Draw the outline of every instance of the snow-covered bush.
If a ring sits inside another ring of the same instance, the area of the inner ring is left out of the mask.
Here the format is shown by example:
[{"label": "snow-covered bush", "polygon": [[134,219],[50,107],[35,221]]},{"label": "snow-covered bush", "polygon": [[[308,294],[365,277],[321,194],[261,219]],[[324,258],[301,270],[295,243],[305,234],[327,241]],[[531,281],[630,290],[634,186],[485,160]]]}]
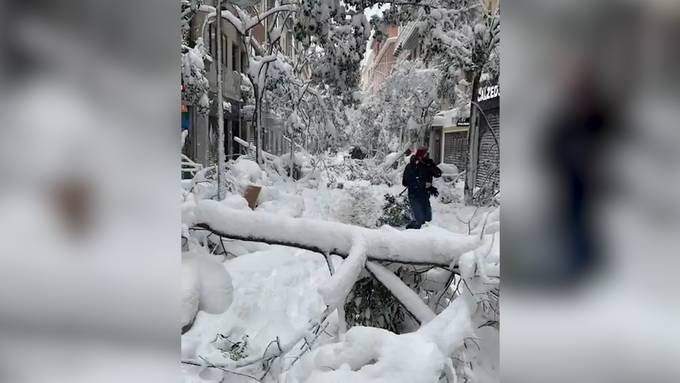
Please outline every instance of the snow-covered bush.
[{"label": "snow-covered bush", "polygon": [[292,176],[293,180],[299,180],[302,176],[303,161],[303,157],[302,153],[294,153],[291,159],[290,151],[289,153],[285,153],[279,157],[280,165],[285,171],[286,175]]},{"label": "snow-covered bush", "polygon": [[249,336],[245,334],[237,341],[232,340],[225,336],[221,334],[219,334],[215,342],[216,348],[221,351],[230,359],[236,361],[247,358],[248,356]]},{"label": "snow-covered bush", "polygon": [[437,165],[442,172],[442,179],[446,181],[451,181],[455,179],[459,174],[459,170],[456,165],[452,164],[444,163],[439,163],[441,164]]},{"label": "snow-covered bush", "polygon": [[181,93],[182,101],[189,105],[193,105],[200,114],[205,115],[209,112],[210,102],[208,95],[209,85],[204,64],[207,56],[207,50],[204,45],[202,38],[198,38],[194,47],[185,47],[181,57],[181,70],[182,80],[184,87]]},{"label": "snow-covered bush", "polygon": [[384,198],[385,202],[382,209],[382,214],[378,221],[378,226],[386,225],[398,227],[402,227],[408,224],[411,220],[410,206],[407,198],[402,195],[397,195],[385,194]]},{"label": "snow-covered bush", "polygon": [[346,183],[344,186],[344,192],[333,209],[335,217],[340,222],[371,228],[376,227],[382,210],[380,200],[373,194],[369,183],[365,181],[358,182]]},{"label": "snow-covered bush", "polygon": [[439,195],[439,201],[444,204],[458,203],[462,203],[462,198],[455,188],[448,184],[443,184],[442,183],[443,187],[438,187]]},{"label": "snow-covered bush", "polygon": [[358,326],[366,326],[382,328],[399,334],[400,325],[404,322],[405,314],[399,303],[390,292],[382,284],[372,277],[367,277],[357,281],[348,296],[345,305],[345,315],[346,321],[349,327]]}]

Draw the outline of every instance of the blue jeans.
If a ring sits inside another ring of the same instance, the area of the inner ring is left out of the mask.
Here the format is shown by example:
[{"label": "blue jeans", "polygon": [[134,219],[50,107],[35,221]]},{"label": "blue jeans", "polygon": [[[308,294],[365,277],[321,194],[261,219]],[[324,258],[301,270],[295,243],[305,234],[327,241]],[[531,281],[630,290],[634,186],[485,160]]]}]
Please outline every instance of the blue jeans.
[{"label": "blue jeans", "polygon": [[429,199],[429,195],[417,195],[409,194],[409,201],[411,208],[413,219],[406,227],[408,229],[420,229],[423,224],[432,220],[432,212],[431,205]]}]

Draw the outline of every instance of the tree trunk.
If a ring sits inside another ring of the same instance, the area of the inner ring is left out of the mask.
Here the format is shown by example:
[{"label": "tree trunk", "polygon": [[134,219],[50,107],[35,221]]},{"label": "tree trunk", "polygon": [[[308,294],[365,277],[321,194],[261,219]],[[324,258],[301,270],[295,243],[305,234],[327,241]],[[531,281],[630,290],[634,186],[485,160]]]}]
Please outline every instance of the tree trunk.
[{"label": "tree trunk", "polygon": [[216,23],[217,63],[217,105],[218,133],[217,145],[218,145],[217,177],[218,183],[218,199],[221,200],[225,198],[226,194],[226,181],[223,173],[225,169],[225,151],[224,122],[223,91],[222,48],[222,32],[221,23],[222,23],[221,10],[222,0],[217,0],[216,15]]},{"label": "tree trunk", "polygon": [[[263,221],[258,225],[257,232],[244,233],[244,225],[240,219],[250,219],[251,215],[256,213],[244,211],[233,211],[229,209],[228,213],[231,218],[236,218],[228,222],[224,222],[219,229],[206,222],[197,222],[192,229],[200,229],[209,231],[221,237],[241,241],[265,243],[271,245],[287,246],[322,254],[330,253],[346,259],[349,255],[352,241],[337,240],[338,230],[347,230],[324,221],[307,220],[314,226],[313,230],[302,227],[301,229],[319,232],[328,230],[328,235],[319,235],[300,238],[291,238],[276,231],[275,227],[285,225],[295,225],[301,222],[300,218],[272,217],[268,222]],[[434,239],[434,235],[426,234],[416,236],[407,232],[386,232],[375,229],[370,229],[355,227],[367,237],[372,237],[375,241],[368,244],[367,259],[371,261],[382,261],[413,265],[440,266],[448,269],[458,256],[479,247],[479,241],[477,236],[455,237],[437,237],[442,247],[432,248],[432,254],[424,256],[423,251]],[[403,236],[408,236],[413,246],[396,249],[388,253],[382,242],[392,240],[403,240]],[[338,245],[331,250],[327,248],[329,241],[337,241]],[[455,261],[454,272],[458,272],[458,265]],[[413,249],[421,244],[419,251]],[[441,250],[448,245],[449,249]]]},{"label": "tree trunk", "polygon": [[294,155],[294,144],[292,136],[291,135],[290,142],[290,162],[289,172],[290,178],[294,178],[294,170],[295,166]]},{"label": "tree trunk", "polygon": [[261,157],[260,153],[261,143],[261,101],[259,95],[259,90],[257,85],[254,85],[256,99],[255,102],[255,134],[255,147],[256,145],[255,155],[256,163],[261,165]]},{"label": "tree trunk", "polygon": [[466,172],[464,190],[464,203],[469,206],[473,204],[473,195],[476,182],[478,165],[480,136],[479,125],[479,113],[478,109],[474,104],[477,98],[477,94],[481,72],[475,72],[474,75],[471,99],[471,104],[470,123],[468,139],[468,148],[469,152],[467,158]]}]

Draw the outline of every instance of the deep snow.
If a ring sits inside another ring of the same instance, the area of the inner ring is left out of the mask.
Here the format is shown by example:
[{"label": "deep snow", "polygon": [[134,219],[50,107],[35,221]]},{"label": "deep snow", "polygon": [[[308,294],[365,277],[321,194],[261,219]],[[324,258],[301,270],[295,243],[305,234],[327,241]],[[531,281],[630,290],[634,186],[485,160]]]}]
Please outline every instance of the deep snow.
[{"label": "deep snow", "polygon": [[[198,360],[202,357],[216,364],[231,364],[233,359],[258,357],[298,338],[309,329],[310,322],[318,319],[328,304],[337,305],[346,292],[349,279],[363,263],[361,247],[356,248],[355,264],[343,262],[339,257],[332,257],[336,274],[335,280],[331,278],[326,259],[317,253],[280,246],[271,246],[259,243],[226,240],[222,243],[230,256],[221,265],[229,273],[232,289],[230,306],[224,313],[211,313],[199,310],[192,328],[182,336],[182,360]],[[439,378],[425,373],[441,369],[450,376],[451,370],[442,356],[440,347],[450,347],[449,343],[438,345],[441,335],[413,334],[396,335],[379,329],[365,328],[351,328],[340,343],[330,343],[331,337],[323,332],[315,342],[313,350],[297,360],[302,342],[283,358],[279,358],[263,381],[274,382],[281,375],[281,382],[437,382]],[[242,180],[255,181],[263,185],[256,212],[285,224],[293,218],[301,218],[336,228],[345,226],[334,223],[346,219],[346,215],[338,212],[337,203],[346,197],[353,182],[344,180],[345,188],[301,187],[293,183],[268,180],[246,161],[239,163],[235,172]],[[499,217],[491,208],[477,209],[454,203],[444,204],[433,198],[433,220],[424,230],[434,235],[465,236],[469,233],[479,235],[485,219],[485,240],[471,247],[461,247],[459,265],[467,275],[481,269],[490,276],[498,276],[499,244],[496,223]],[[191,197],[184,205],[185,223],[212,220],[219,224],[224,214],[231,215],[239,223],[239,213],[246,219],[253,216],[242,197],[233,194],[222,202],[196,201]],[[486,326],[474,335],[484,351],[475,356],[474,382],[498,382],[498,330]],[[252,382],[256,380],[214,368],[182,365],[185,382],[221,381],[230,382]],[[330,374],[298,367],[316,363],[313,356],[330,352],[322,350],[342,350],[343,356],[334,357],[339,364],[337,370]],[[383,357],[379,365],[355,372],[344,358],[357,360],[365,357],[370,350]],[[400,186],[370,185],[367,190],[378,206],[382,206],[384,193],[398,194],[404,189]],[[338,334],[338,319],[335,311],[326,322],[325,333]],[[263,370],[262,365],[256,364],[237,371],[260,378]],[[428,308],[419,306],[425,322],[444,323],[427,313]],[[466,326],[455,328],[439,327],[436,332],[458,331],[466,335]],[[283,235],[301,236],[314,235],[314,231],[298,234],[279,228]],[[446,278],[433,271],[432,283],[443,284]],[[371,349],[363,352],[357,349],[357,343],[369,342]],[[353,237],[349,232],[347,239],[350,250]],[[271,224],[271,220],[262,218],[261,225]],[[462,196],[462,184],[454,191]],[[387,227],[381,230],[388,232],[397,230]],[[456,310],[470,310],[467,306]],[[465,300],[453,300],[462,304]],[[417,296],[404,298],[414,300]]]}]

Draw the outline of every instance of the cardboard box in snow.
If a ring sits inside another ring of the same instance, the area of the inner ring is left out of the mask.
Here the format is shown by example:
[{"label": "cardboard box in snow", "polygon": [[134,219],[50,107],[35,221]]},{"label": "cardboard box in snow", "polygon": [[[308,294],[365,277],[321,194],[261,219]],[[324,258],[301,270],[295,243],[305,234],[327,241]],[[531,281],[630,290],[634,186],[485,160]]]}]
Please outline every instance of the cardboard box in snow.
[{"label": "cardboard box in snow", "polygon": [[261,186],[251,185],[249,185],[246,189],[243,196],[247,200],[248,204],[249,207],[254,210],[257,205],[257,201],[261,190]]}]

